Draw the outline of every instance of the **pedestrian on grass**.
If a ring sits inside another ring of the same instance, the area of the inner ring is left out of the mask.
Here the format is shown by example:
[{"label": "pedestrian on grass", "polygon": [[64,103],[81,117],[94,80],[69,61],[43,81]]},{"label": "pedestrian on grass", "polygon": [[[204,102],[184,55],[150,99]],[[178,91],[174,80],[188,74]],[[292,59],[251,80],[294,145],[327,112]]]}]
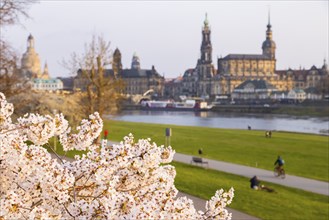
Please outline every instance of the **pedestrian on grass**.
[{"label": "pedestrian on grass", "polygon": [[104,133],[104,139],[107,139],[108,134],[108,130],[105,130]]},{"label": "pedestrian on grass", "polygon": [[255,190],[266,190],[268,192],[274,192],[274,190],[270,188],[260,184],[261,183],[257,176],[255,176],[251,178],[250,181],[250,187]]}]

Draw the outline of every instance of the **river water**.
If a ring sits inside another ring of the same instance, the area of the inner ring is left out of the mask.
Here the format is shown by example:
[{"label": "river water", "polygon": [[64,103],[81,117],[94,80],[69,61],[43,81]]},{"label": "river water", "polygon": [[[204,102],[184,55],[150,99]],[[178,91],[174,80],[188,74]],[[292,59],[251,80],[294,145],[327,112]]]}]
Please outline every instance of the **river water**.
[{"label": "river water", "polygon": [[305,117],[286,115],[262,114],[252,114],[208,112],[193,112],[189,111],[185,112],[178,111],[148,111],[131,110],[127,111],[123,111],[120,115],[106,117],[114,120],[136,122],[179,125],[190,126],[194,126],[239,129],[245,129],[249,126],[253,129],[262,130],[285,131],[318,134],[324,134],[328,135],[329,123],[329,117]]}]

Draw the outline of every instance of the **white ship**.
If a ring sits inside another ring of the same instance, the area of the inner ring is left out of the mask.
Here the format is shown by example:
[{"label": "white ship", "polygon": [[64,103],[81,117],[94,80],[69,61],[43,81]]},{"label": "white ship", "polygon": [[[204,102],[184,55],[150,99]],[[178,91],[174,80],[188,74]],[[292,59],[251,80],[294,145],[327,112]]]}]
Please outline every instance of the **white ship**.
[{"label": "white ship", "polygon": [[196,100],[187,100],[183,102],[175,102],[171,101],[167,100],[169,101],[144,101],[141,103],[142,109],[149,110],[186,110],[203,111],[210,110],[212,106],[208,106],[207,102],[200,101]]}]

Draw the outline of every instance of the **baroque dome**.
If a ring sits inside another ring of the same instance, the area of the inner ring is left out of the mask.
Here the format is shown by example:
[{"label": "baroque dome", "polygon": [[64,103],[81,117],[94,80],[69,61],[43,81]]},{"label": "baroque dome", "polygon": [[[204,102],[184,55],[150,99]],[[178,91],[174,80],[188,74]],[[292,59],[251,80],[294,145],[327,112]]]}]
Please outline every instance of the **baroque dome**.
[{"label": "baroque dome", "polygon": [[263,50],[265,48],[276,48],[276,45],[274,41],[272,40],[267,39],[263,42],[262,46]]},{"label": "baroque dome", "polygon": [[33,76],[35,77],[41,74],[41,68],[39,55],[35,52],[34,45],[34,39],[32,35],[29,35],[28,40],[28,44],[26,52],[23,55],[21,61],[21,66],[22,70],[26,73],[29,72]]}]

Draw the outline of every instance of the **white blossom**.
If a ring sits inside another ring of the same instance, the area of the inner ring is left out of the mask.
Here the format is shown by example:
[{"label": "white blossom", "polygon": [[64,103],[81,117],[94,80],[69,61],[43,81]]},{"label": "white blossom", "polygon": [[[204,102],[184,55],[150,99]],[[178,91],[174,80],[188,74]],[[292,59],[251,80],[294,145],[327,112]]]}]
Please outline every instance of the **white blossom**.
[{"label": "white blossom", "polygon": [[[110,219],[231,219],[231,214],[224,208],[231,203],[234,196],[233,188],[228,191],[220,190],[207,203],[205,212],[195,210],[192,200],[185,197],[177,198],[177,190],[174,184],[176,173],[175,168],[169,164],[172,160],[175,152],[171,147],[158,146],[149,139],[142,139],[135,141],[133,135],[129,134],[118,144],[108,146],[106,141],[99,144],[94,141],[102,132],[103,123],[98,113],[91,114],[88,120],[83,120],[77,129],[78,133],[72,133],[67,121],[62,114],[57,114],[53,117],[48,115],[28,114],[19,119],[17,123],[13,124],[10,117],[13,112],[13,106],[5,100],[4,95],[0,92],[0,219]],[[64,150],[83,150],[87,152],[70,161],[63,159],[54,159],[51,155],[42,145],[49,143],[49,139],[57,135]]]}]

